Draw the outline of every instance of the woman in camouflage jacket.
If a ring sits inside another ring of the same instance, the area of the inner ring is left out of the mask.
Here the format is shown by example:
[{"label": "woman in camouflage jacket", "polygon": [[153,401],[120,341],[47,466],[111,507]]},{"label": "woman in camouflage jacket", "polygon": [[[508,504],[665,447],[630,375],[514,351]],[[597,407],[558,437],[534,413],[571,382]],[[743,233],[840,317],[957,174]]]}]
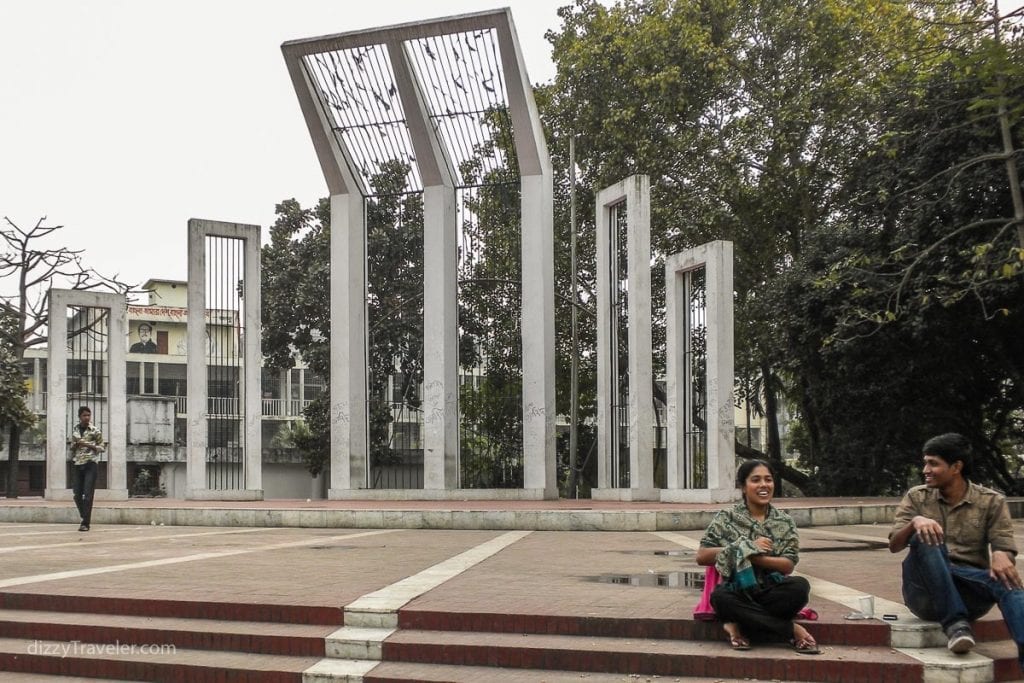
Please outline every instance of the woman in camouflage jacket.
[{"label": "woman in camouflage jacket", "polygon": [[818,654],[820,650],[810,632],[793,620],[807,602],[810,588],[807,579],[791,576],[799,556],[799,541],[795,524],[789,515],[771,505],[774,491],[774,477],[768,462],[749,459],[738,468],[736,483],[742,494],[742,500],[733,507],[717,513],[705,532],[697,556],[698,565],[714,565],[723,581],[712,592],[711,603],[723,624],[733,649],[750,649],[750,637],[788,641],[799,654]]}]

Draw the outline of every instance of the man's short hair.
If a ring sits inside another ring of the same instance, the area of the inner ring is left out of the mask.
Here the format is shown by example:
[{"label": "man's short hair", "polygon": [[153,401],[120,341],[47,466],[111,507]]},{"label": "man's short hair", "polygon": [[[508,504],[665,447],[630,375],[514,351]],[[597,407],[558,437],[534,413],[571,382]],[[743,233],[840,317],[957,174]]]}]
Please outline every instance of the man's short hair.
[{"label": "man's short hair", "polygon": [[972,447],[970,441],[964,436],[958,433],[946,433],[931,438],[923,445],[922,454],[939,457],[950,465],[958,461],[962,462],[962,474],[965,478],[970,474],[972,462]]},{"label": "man's short hair", "polygon": [[91,415],[91,409],[87,406],[82,405],[78,409],[78,417],[82,417],[80,416],[85,412],[89,412]]}]

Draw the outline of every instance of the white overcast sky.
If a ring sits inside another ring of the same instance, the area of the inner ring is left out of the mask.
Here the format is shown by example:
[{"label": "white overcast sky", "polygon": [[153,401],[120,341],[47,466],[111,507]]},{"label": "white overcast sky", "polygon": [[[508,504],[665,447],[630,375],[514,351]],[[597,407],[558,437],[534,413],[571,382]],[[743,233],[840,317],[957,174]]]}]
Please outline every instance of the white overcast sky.
[{"label": "white overcast sky", "polygon": [[58,233],[60,245],[85,250],[84,262],[104,274],[139,284],[150,278],[186,279],[186,224],[191,217],[259,224],[267,235],[276,202],[293,196],[307,207],[327,192],[279,47],[283,41],[511,6],[531,83],[547,82],[555,75],[544,31],[560,27],[556,8],[569,2],[543,0],[61,0],[0,0],[0,214],[27,228],[45,215],[49,224],[66,226]]},{"label": "white overcast sky", "polygon": [[[547,82],[555,75],[544,31],[560,27],[555,9],[570,0],[133,0],[0,0],[0,214],[27,228],[45,215],[49,224],[66,226],[56,234],[63,246],[85,250],[86,265],[137,285],[150,278],[186,279],[186,224],[190,217],[259,224],[267,235],[276,202],[293,196],[308,207],[327,191],[279,49],[283,41],[510,6],[532,83]],[[1024,0],[1002,0],[1004,12]]]}]

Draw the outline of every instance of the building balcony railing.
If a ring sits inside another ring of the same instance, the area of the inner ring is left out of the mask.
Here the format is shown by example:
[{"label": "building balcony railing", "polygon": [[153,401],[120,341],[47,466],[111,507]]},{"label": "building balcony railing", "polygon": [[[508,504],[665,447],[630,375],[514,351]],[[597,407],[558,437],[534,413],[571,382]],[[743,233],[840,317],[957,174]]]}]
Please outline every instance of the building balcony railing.
[{"label": "building balcony railing", "polygon": [[[303,399],[286,399],[262,398],[262,416],[267,417],[283,418],[302,417],[303,411],[312,401]],[[229,397],[208,397],[208,414],[212,416],[229,416],[236,417],[241,415],[240,409],[241,405],[239,398]],[[48,393],[40,393],[34,397],[28,396],[29,406],[36,414],[46,414]],[[175,405],[175,413],[179,416],[186,416],[188,408],[187,396],[165,396],[164,398],[173,398]],[[93,399],[105,401],[107,396],[99,395],[92,395]],[[145,395],[160,398],[158,395]]]}]

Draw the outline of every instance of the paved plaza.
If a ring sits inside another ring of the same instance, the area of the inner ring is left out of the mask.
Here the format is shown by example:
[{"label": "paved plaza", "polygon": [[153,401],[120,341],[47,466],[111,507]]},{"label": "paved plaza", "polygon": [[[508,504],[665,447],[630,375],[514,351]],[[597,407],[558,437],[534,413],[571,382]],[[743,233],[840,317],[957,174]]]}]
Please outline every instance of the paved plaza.
[{"label": "paved plaza", "polygon": [[[620,654],[632,647],[644,656],[635,673],[643,679],[657,657],[732,660],[736,679],[751,678],[749,671],[765,671],[764,679],[787,679],[786,669],[814,658],[797,657],[781,644],[764,644],[747,653],[731,653],[715,625],[692,621],[691,614],[699,595],[702,573],[693,560],[701,530],[649,531],[570,531],[466,529],[228,527],[97,523],[85,534],[70,523],[0,523],[0,668],[3,681],[47,680],[26,663],[40,661],[41,644],[77,648],[60,656],[66,667],[42,672],[124,679],[135,669],[141,680],[632,680],[630,672],[589,670],[587,660],[605,656],[610,642]],[[868,675],[835,678],[835,671],[858,664],[916,671],[936,651],[885,645],[890,627],[920,634],[919,625],[900,603],[899,556],[885,548],[888,523],[802,527],[799,572],[812,580],[811,606],[821,617],[808,625],[823,646],[821,679],[792,670],[802,680],[869,680]],[[431,653],[476,648],[504,651],[511,639],[520,652],[551,650],[549,639],[559,638],[559,648],[573,650],[577,660],[541,667],[570,670],[537,672],[527,653],[519,660],[476,661],[467,653],[455,666],[437,661]],[[995,609],[978,629],[984,641],[968,659],[992,673],[957,680],[1019,680],[1007,663],[1005,633]],[[125,642],[134,638],[155,645],[174,642],[173,652],[97,654],[84,643]],[[266,669],[282,676],[209,678],[176,670],[187,660],[190,667]],[[867,593],[875,596],[876,614],[896,614],[896,621],[844,619]],[[340,678],[338,665],[364,661],[354,678]],[[225,639],[247,639],[234,655],[218,644]],[[708,680],[733,680],[726,670],[707,667]],[[1017,521],[1018,543],[1024,543],[1024,522]],[[138,668],[112,666],[110,659],[130,662]],[[927,680],[908,675],[883,680]],[[677,680],[703,680],[695,673]]]}]

